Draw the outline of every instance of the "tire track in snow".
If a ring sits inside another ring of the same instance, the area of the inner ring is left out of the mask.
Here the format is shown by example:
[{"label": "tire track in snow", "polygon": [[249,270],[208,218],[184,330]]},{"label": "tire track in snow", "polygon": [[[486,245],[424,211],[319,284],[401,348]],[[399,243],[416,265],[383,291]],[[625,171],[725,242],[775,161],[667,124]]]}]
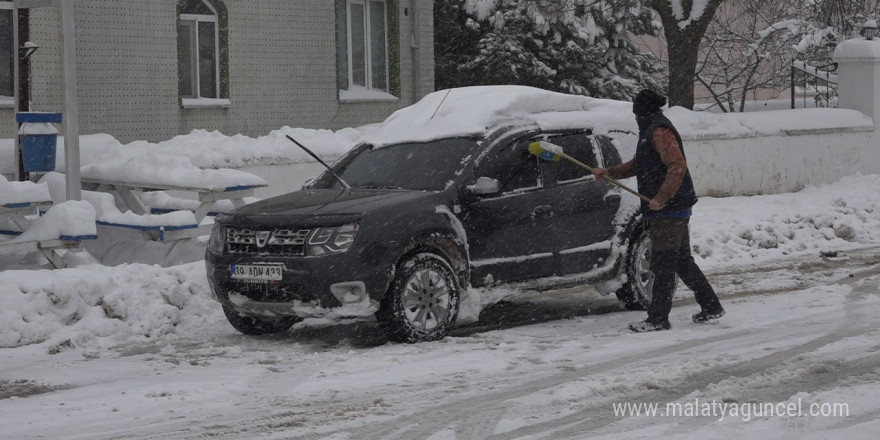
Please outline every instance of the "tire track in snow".
[{"label": "tire track in snow", "polygon": [[[673,355],[707,345],[755,335],[765,332],[767,328],[755,328],[715,336],[659,348],[648,352],[623,357],[524,383],[514,389],[506,388],[501,391],[458,400],[405,416],[405,424],[419,423],[400,436],[399,425],[394,423],[394,419],[384,423],[382,428],[366,427],[357,431],[358,438],[364,440],[423,439],[454,426],[457,431],[467,431],[475,424],[486,425],[483,413],[503,414],[510,405],[507,401],[550,389],[568,382],[576,381],[582,377],[624,369],[629,365],[668,358]],[[838,340],[864,332],[863,327],[830,334],[767,357],[747,360],[734,365],[745,373],[757,372],[779,364],[783,360],[805,353]],[[596,407],[573,415],[548,422],[547,426],[535,425],[536,429],[532,434],[554,429],[561,425],[586,420],[595,420],[592,415]],[[727,377],[729,366],[725,366],[714,374],[706,375],[712,381],[702,380],[708,384]],[[525,433],[513,431],[514,435],[475,437],[470,438],[516,438]],[[779,321],[780,326],[785,326],[786,321]],[[758,366],[749,366],[754,360]],[[607,412],[613,411],[609,403]],[[630,400],[625,394],[621,399]],[[593,430],[597,427],[586,427]],[[690,393],[692,389],[682,395]],[[797,321],[793,319],[786,322]]]},{"label": "tire track in snow", "polygon": [[[408,431],[404,437],[392,437],[388,429],[358,431],[359,439],[425,438],[452,425],[461,425],[455,431],[469,431],[471,425],[486,425],[485,416],[477,413],[489,411],[493,414],[503,414],[508,406],[505,402],[511,399],[522,397],[588,375],[611,371],[644,360],[653,360],[713,342],[728,341],[766,332],[767,328],[756,328],[669,347],[661,348],[648,353],[611,360],[601,364],[531,382],[518,387],[514,392],[504,391],[454,402],[407,417],[413,420],[420,420],[419,425]],[[737,364],[721,366],[702,372],[697,378],[687,377],[678,388],[682,392],[655,391],[639,396],[621,396],[618,401],[645,402],[675,400],[727,377],[748,377],[776,367],[791,359],[844,339],[876,329],[875,324],[853,328],[848,327],[770,355],[746,360]],[[610,424],[615,421],[611,404],[598,407],[592,406],[575,414],[548,422],[546,426],[539,424],[531,428],[519,428],[529,432],[511,431],[510,435],[491,435],[462,438],[514,439],[526,435],[538,434],[571,423],[576,428],[559,433],[552,438],[567,438],[565,434],[577,436]],[[853,317],[859,314],[858,305],[849,300],[844,312],[848,318],[847,322],[858,322]],[[785,329],[790,328],[785,324],[805,320],[802,316],[795,319],[776,322],[777,327]],[[876,267],[851,280],[847,284],[863,279],[878,271]],[[437,413],[446,415],[443,420],[433,421],[430,416]],[[793,337],[797,337],[800,330],[794,330]],[[813,315],[824,315],[823,311]],[[596,417],[597,413],[605,417]]]}]

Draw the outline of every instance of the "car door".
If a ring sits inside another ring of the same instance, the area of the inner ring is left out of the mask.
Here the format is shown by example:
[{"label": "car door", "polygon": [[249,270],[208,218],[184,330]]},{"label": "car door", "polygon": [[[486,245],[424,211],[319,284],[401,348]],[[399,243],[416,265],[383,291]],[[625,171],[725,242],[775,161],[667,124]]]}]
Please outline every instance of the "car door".
[{"label": "car door", "polygon": [[[558,231],[551,237],[558,252],[556,264],[560,275],[586,272],[603,266],[610,256],[612,241],[615,235],[614,220],[620,204],[620,190],[609,182],[596,180],[591,172],[565,159],[558,161],[544,161],[545,189],[554,208],[553,224],[548,229]],[[546,136],[546,141],[561,146],[566,154],[591,167],[597,167],[602,153],[594,137],[588,132],[570,132]]]},{"label": "car door", "polygon": [[474,169],[475,178],[483,177],[497,180],[501,190],[494,194],[479,196],[464,204],[461,219],[467,234],[472,272],[472,283],[477,286],[491,283],[523,280],[553,275],[558,271],[553,263],[557,240],[553,235],[559,233],[554,226],[555,215],[552,195],[544,188],[541,162],[528,152],[528,139],[501,143],[481,157]]}]

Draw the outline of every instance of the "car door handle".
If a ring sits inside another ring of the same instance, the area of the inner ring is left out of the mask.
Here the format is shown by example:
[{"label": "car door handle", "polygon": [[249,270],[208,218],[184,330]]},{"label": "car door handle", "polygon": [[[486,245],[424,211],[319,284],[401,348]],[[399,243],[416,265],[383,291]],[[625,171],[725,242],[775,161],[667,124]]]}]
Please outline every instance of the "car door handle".
[{"label": "car door handle", "polygon": [[611,204],[618,203],[621,199],[621,195],[618,193],[609,193],[604,196],[604,202],[607,204]]},{"label": "car door handle", "polygon": [[531,215],[532,220],[540,219],[545,218],[549,218],[553,217],[553,207],[550,205],[540,205],[535,207]]}]

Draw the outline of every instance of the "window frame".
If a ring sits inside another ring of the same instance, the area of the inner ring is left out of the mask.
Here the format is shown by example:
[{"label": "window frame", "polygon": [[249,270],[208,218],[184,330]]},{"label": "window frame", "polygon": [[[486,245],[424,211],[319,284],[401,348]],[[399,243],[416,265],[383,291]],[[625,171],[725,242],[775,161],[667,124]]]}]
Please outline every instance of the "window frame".
[{"label": "window frame", "polygon": [[[390,89],[388,54],[389,50],[388,39],[389,30],[388,21],[388,4],[386,0],[346,0],[346,7],[348,47],[348,88],[362,87],[369,90],[375,90],[388,93]],[[383,30],[384,39],[383,43],[384,55],[384,72],[385,83],[383,88],[373,88],[374,78],[373,64],[372,35],[373,26],[372,19],[372,8],[374,3],[382,4]],[[362,5],[364,20],[363,24],[364,68],[364,86],[356,85],[354,76],[353,43],[352,20],[352,5]]]},{"label": "window frame", "polygon": [[[217,0],[200,0],[214,15],[195,14],[181,12],[185,1],[178,2],[177,19],[178,42],[182,45],[183,31],[185,27],[191,34],[192,54],[188,65],[184,65],[182,53],[178,53],[178,75],[183,75],[184,69],[188,67],[193,78],[192,84],[194,95],[184,95],[182,89],[177,87],[182,108],[227,108],[232,105],[228,97],[228,61],[225,48],[227,44],[225,6]],[[213,23],[214,39],[214,97],[207,97],[201,96],[201,75],[199,63],[199,23]]]},{"label": "window frame", "polygon": [[[337,22],[337,83],[340,102],[399,102],[400,87],[399,30],[398,0],[336,0]],[[384,88],[374,88],[372,84],[377,72],[373,68],[373,60],[371,26],[371,11],[372,3],[380,3],[382,8],[383,27],[384,73]],[[364,22],[364,82],[366,86],[357,85],[355,81],[353,53],[352,11],[352,5],[358,5],[363,8]]]}]

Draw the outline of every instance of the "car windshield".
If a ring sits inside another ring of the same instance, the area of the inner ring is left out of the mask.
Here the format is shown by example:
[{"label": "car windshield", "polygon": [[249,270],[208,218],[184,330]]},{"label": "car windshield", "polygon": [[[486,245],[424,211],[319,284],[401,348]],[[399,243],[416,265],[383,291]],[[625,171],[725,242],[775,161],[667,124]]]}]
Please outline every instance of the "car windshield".
[{"label": "car windshield", "polygon": [[[410,190],[443,190],[468,159],[476,147],[476,140],[464,138],[452,138],[423,143],[407,143],[377,148],[366,146],[357,147],[361,150],[333,169],[352,187],[357,188],[405,189]],[[324,180],[333,188],[341,188],[341,184],[336,179]]]}]

